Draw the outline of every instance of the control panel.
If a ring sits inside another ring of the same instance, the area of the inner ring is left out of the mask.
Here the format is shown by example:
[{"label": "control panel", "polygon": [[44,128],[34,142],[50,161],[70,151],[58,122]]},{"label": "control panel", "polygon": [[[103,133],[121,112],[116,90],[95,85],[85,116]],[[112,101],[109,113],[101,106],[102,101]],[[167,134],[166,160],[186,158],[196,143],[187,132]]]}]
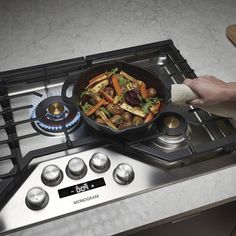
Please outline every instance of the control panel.
[{"label": "control panel", "polygon": [[47,220],[70,213],[75,212],[99,205],[118,200],[151,188],[157,185],[159,168],[157,168],[111,150],[108,146],[85,151],[79,153],[45,161],[39,164],[1,211],[1,219],[4,223],[8,231],[14,229]]}]

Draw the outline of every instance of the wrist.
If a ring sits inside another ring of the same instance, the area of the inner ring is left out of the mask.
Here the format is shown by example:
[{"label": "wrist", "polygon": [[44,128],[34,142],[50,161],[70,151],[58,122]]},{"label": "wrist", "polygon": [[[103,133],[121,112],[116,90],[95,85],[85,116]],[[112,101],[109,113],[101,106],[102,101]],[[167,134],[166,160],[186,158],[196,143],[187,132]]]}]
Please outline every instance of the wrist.
[{"label": "wrist", "polygon": [[231,82],[227,84],[226,89],[226,93],[227,101],[236,101],[236,82]]}]

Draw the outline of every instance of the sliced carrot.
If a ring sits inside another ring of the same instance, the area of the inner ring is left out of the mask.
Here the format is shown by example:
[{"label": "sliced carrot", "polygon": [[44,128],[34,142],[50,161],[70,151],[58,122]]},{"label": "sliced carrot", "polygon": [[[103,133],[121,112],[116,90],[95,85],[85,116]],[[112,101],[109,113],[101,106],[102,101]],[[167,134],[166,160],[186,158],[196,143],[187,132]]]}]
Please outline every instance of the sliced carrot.
[{"label": "sliced carrot", "polygon": [[120,96],[122,93],[121,89],[117,76],[113,75],[112,78],[112,82],[117,95]]},{"label": "sliced carrot", "polygon": [[154,118],[154,116],[152,112],[149,112],[147,116],[145,118],[144,123],[146,123],[150,121]]},{"label": "sliced carrot", "polygon": [[110,103],[114,103],[114,99],[104,91],[102,90],[100,91],[102,95],[105,99],[107,101]]},{"label": "sliced carrot", "polygon": [[142,98],[145,99],[147,98],[147,94],[146,85],[143,81],[140,87],[140,90]]},{"label": "sliced carrot", "polygon": [[104,99],[100,99],[102,100],[98,101],[98,103],[92,107],[85,113],[87,117],[88,116],[89,116],[93,114],[98,108],[104,104]]},{"label": "sliced carrot", "polygon": [[89,84],[87,85],[85,89],[86,89],[93,86],[95,84],[104,80],[108,78],[107,74],[104,73],[100,75],[90,80],[89,79]]}]

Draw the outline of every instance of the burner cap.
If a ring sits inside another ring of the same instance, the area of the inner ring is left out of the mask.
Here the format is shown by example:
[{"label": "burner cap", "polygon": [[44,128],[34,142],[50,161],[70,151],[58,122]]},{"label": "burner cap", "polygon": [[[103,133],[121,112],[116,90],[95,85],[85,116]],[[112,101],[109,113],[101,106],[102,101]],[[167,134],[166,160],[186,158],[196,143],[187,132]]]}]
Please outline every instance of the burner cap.
[{"label": "burner cap", "polygon": [[58,115],[64,112],[65,108],[64,107],[61,103],[57,102],[55,102],[51,104],[48,106],[48,110],[50,114],[51,113],[53,115]]},{"label": "burner cap", "polygon": [[166,135],[173,136],[177,136],[185,134],[187,130],[187,123],[184,118],[180,115],[176,113],[170,112],[166,112],[161,115],[159,120],[160,120],[159,126],[160,131],[164,133]]},{"label": "burner cap", "polygon": [[172,129],[178,128],[180,124],[180,121],[178,120],[179,119],[173,116],[169,116],[164,118],[164,123],[167,128]]},{"label": "burner cap", "polygon": [[159,124],[159,129],[162,134],[162,135],[155,138],[152,142],[155,145],[162,148],[167,150],[172,151],[185,145],[186,145],[186,140],[185,136],[189,136],[191,130],[184,118],[180,115],[176,113],[171,112],[168,112],[164,113],[160,116],[158,126]]},{"label": "burner cap", "polygon": [[56,135],[61,134],[64,129],[71,131],[78,123],[80,119],[80,114],[77,110],[72,104],[68,104],[64,102],[60,96],[53,96],[47,98],[43,100],[35,107],[34,108],[32,114],[32,118],[38,118],[37,120],[32,123],[33,127],[38,131],[39,131],[44,134],[49,135]]}]

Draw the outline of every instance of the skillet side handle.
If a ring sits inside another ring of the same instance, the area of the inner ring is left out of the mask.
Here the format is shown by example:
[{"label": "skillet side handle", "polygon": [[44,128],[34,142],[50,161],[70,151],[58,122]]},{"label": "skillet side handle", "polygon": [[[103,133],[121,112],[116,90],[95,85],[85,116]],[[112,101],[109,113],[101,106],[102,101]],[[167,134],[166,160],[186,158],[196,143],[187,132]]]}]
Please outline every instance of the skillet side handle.
[{"label": "skillet side handle", "polygon": [[[65,81],[62,88],[61,95],[62,98],[64,102],[72,104],[74,104],[74,97],[73,93],[74,89],[74,86],[78,79],[78,76],[74,76],[74,75],[72,76],[68,76],[68,77]],[[69,97],[67,96],[67,92],[70,87],[72,87],[72,92],[71,97]]]}]

